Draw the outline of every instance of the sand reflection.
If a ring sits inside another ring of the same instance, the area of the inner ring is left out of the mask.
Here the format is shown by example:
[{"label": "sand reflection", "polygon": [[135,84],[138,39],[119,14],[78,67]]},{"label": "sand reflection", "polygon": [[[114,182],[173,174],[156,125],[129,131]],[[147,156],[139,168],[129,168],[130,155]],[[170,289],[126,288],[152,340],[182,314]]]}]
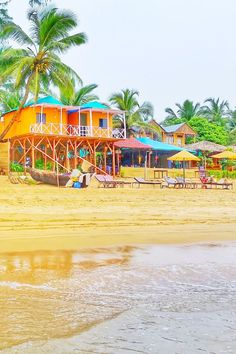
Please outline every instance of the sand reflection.
[{"label": "sand reflection", "polygon": [[[133,251],[133,247],[118,247],[113,249],[90,249],[84,250],[79,253],[67,251],[44,251],[0,254],[0,311],[1,315],[0,334],[0,349],[6,348],[31,340],[53,338],[73,335],[104,319],[103,310],[99,313],[95,311],[97,305],[92,298],[88,302],[87,292],[94,282],[96,277],[96,270],[101,267],[120,267],[129,263]],[[108,313],[112,316],[121,310],[115,307]]]}]

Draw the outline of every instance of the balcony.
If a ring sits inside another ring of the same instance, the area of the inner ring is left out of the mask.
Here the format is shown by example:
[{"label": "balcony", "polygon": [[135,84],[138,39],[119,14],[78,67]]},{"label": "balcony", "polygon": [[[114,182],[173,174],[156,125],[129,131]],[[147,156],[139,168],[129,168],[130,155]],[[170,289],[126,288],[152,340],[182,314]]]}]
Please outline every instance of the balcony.
[{"label": "balcony", "polygon": [[66,125],[54,123],[42,124],[41,123],[30,125],[30,132],[34,134],[53,135],[71,136],[82,137],[88,137],[105,138],[126,139],[126,133],[124,129],[114,128],[102,128],[98,127],[82,126]]}]

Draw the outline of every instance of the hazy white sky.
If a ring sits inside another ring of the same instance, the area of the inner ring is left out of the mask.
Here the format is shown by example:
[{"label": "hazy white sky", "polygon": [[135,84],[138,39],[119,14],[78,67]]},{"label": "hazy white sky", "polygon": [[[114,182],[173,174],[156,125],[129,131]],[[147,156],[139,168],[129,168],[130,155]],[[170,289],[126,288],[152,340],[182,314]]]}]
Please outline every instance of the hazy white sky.
[{"label": "hazy white sky", "polygon": [[[140,91],[140,100],[148,100],[153,103],[155,110],[155,119],[159,121],[165,117],[164,109],[168,106],[174,107],[175,102],[182,103],[186,98],[200,102],[209,97],[219,97],[229,100],[233,108],[236,104],[236,39],[235,35],[236,21],[236,0],[230,0],[86,0],[54,0],[55,4],[62,8],[70,8],[76,13],[80,21],[79,30],[87,33],[89,40],[87,44],[72,50],[66,56],[66,62],[76,69],[85,83],[97,83],[99,87],[97,92],[102,101],[106,101],[110,94],[123,88],[133,88]],[[16,22],[25,27],[26,23],[25,13],[27,8],[27,0],[12,0],[10,7],[10,12]]]}]

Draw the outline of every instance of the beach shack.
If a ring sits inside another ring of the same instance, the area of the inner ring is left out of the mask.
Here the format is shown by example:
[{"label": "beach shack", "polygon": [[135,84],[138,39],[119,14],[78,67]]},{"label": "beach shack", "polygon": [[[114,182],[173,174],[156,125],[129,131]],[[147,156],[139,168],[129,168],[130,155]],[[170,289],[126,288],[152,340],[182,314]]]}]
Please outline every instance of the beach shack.
[{"label": "beach shack", "polygon": [[175,145],[180,147],[184,147],[188,142],[188,138],[190,138],[194,141],[197,135],[197,133],[186,123],[182,123],[174,125],[166,126],[161,125],[153,119],[148,123],[158,129],[159,129],[159,134],[155,132],[151,131],[144,134],[154,140],[159,140],[167,144]]},{"label": "beach shack", "polygon": [[[43,169],[50,169],[54,171],[58,169],[70,170],[77,167],[84,160],[89,161],[95,171],[103,172],[107,172],[107,159],[109,158],[110,167],[109,172],[115,174],[115,142],[126,138],[126,129],[113,128],[113,116],[117,115],[122,121],[125,128],[125,114],[123,111],[111,109],[106,105],[99,102],[92,102],[79,106],[66,106],[51,96],[38,99],[37,102],[31,102],[25,105],[11,126],[12,119],[17,109],[6,112],[2,115],[0,123],[0,132],[3,136],[0,146],[0,162],[1,160],[1,149],[8,152],[8,163],[17,163],[25,166],[29,165],[34,168],[39,164],[43,165]],[[98,167],[97,155],[102,156]],[[6,130],[10,125],[10,130]]]}]

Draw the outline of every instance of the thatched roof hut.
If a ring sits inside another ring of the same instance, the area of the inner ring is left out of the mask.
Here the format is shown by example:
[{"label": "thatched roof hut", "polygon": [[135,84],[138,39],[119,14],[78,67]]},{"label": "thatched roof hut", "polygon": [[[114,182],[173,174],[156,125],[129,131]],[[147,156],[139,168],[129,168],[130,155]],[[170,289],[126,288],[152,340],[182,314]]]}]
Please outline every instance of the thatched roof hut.
[{"label": "thatched roof hut", "polygon": [[186,148],[189,150],[208,151],[209,152],[220,152],[225,150],[226,148],[225,146],[208,141],[200,141],[195,143],[186,145],[185,148]]}]

